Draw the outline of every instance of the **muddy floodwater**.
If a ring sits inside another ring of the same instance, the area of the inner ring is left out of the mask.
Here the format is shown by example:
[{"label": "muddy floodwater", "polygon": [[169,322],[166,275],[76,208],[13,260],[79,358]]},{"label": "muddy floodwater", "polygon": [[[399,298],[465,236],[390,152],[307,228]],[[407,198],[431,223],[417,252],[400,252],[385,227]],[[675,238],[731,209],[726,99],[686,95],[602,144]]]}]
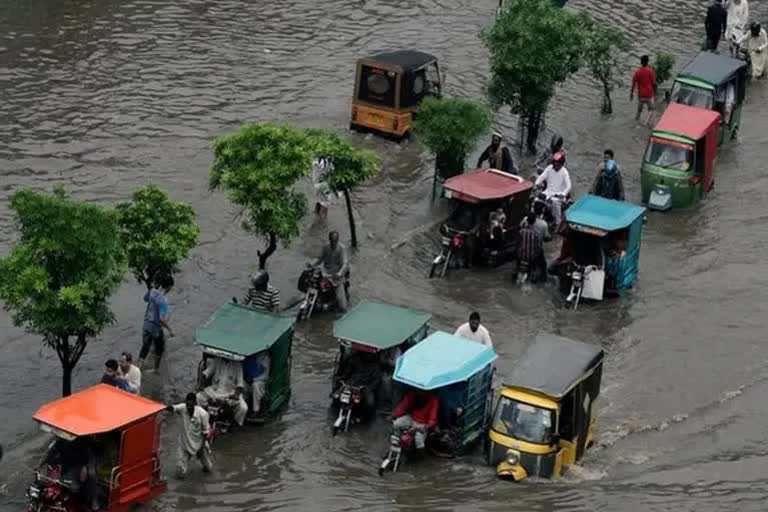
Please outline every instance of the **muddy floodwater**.
[{"label": "muddy floodwater", "polygon": [[[519,288],[510,283],[508,269],[459,271],[440,281],[425,278],[438,243],[435,223],[447,213],[445,205],[430,205],[432,157],[415,141],[398,145],[368,136],[352,135],[358,145],[381,153],[384,165],[379,176],[353,193],[362,245],[353,255],[352,302],[369,296],[433,312],[433,326],[451,331],[475,308],[481,312],[500,356],[497,375],[502,378],[537,332],[548,331],[603,346],[606,351],[597,446],[560,481],[499,482],[478,455],[455,460],[430,460],[381,479],[375,473],[388,430],[384,419],[332,439],[327,393],[336,347],[331,335],[332,316],[319,316],[298,327],[294,344],[293,395],[289,406],[276,422],[217,440],[215,473],[206,476],[195,469],[183,483],[171,475],[177,422],[167,421],[163,443],[169,490],[149,505],[150,510],[240,511],[244,510],[491,511],[617,510],[732,511],[765,510],[768,493],[768,343],[766,339],[768,218],[766,81],[748,85],[739,142],[724,149],[717,160],[714,192],[694,211],[649,215],[644,234],[639,283],[628,297],[567,313],[560,308],[554,286]],[[487,79],[487,54],[476,35],[492,18],[497,0],[216,0],[0,0],[0,250],[6,254],[15,238],[8,198],[21,185],[47,190],[64,183],[75,198],[111,205],[151,182],[195,206],[203,238],[186,263],[169,298],[177,336],[171,340],[162,373],[144,377],[145,394],[162,401],[177,400],[192,388],[200,351],[194,345],[194,331],[225,299],[242,294],[260,242],[244,233],[226,196],[206,190],[211,138],[249,121],[278,120],[305,126],[347,128],[355,58],[381,50],[411,47],[436,54],[446,72],[448,94],[479,98]],[[636,44],[615,95],[616,115],[601,118],[599,88],[583,73],[562,86],[546,120],[548,127],[564,133],[570,150],[568,162],[577,197],[588,188],[604,147],[614,148],[632,201],[639,200],[639,163],[649,131],[634,124],[627,83],[640,54],[666,50],[678,56],[678,67],[694,55],[703,35],[704,1],[576,0],[569,2],[623,28]],[[24,487],[45,441],[30,418],[37,408],[60,393],[60,369],[55,354],[0,313],[0,439],[7,451],[0,467],[0,511],[22,510]],[[90,344],[73,377],[78,390],[100,379],[103,361],[125,349],[138,353],[143,306],[140,287],[128,277],[112,302],[119,322]],[[303,262],[316,255],[329,227],[348,233],[342,205],[335,205],[325,223],[308,216],[299,239],[273,256],[268,267],[285,300],[296,295],[296,279]],[[512,135],[515,121],[502,112],[497,122]],[[750,2],[753,19],[766,16],[760,2]]]}]

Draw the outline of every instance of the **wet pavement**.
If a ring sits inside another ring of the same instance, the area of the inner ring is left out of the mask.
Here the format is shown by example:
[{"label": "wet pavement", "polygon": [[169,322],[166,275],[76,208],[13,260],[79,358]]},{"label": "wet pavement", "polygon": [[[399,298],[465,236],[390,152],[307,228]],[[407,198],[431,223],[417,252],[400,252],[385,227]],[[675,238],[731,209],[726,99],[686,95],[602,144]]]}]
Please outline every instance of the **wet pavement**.
[{"label": "wet pavement", "polygon": [[[218,439],[216,450],[217,470],[210,476],[195,471],[183,482],[170,478],[168,492],[151,503],[151,510],[457,510],[469,507],[480,510],[762,510],[768,488],[768,430],[764,287],[768,278],[766,213],[765,82],[749,84],[739,143],[725,148],[717,159],[715,192],[694,211],[649,215],[644,235],[639,283],[629,297],[570,312],[561,310],[553,287],[513,287],[507,269],[459,271],[442,280],[425,279],[438,242],[434,224],[446,214],[446,205],[430,205],[432,157],[413,141],[398,145],[368,136],[351,135],[359,146],[380,152],[384,163],[382,174],[354,193],[362,247],[354,253],[353,302],[368,296],[433,312],[433,327],[452,330],[474,309],[481,311],[499,352],[498,375],[503,376],[538,331],[549,331],[603,346],[608,353],[599,407],[601,439],[582,464],[558,482],[503,483],[477,456],[453,460],[431,460],[380,480],[375,470],[387,438],[384,420],[332,439],[327,398],[336,346],[330,335],[332,316],[319,316],[298,328],[294,346],[293,397],[284,415],[265,427]],[[193,386],[200,351],[194,347],[194,331],[225,299],[242,294],[260,242],[244,233],[226,196],[206,190],[211,138],[249,121],[278,120],[304,126],[347,127],[356,57],[401,46],[435,53],[446,72],[448,94],[480,98],[487,78],[487,55],[476,35],[493,16],[496,0],[212,2],[0,0],[0,251],[7,252],[15,236],[7,199],[19,185],[48,190],[62,182],[76,198],[112,205],[148,182],[168,188],[174,198],[195,205],[203,239],[184,266],[170,297],[175,331],[161,374],[145,376],[145,393],[158,400],[177,400]],[[681,64],[694,55],[701,39],[705,2],[678,2],[602,1],[588,3],[590,13],[622,26],[636,43],[624,74],[625,86],[615,92],[615,116],[600,117],[600,89],[582,72],[562,87],[546,121],[566,136],[576,196],[587,190],[604,147],[615,149],[631,199],[639,200],[639,164],[649,131],[635,125],[627,93],[630,75],[639,54],[670,51]],[[0,511],[22,509],[27,472],[45,442],[30,418],[39,405],[59,396],[61,374],[56,356],[35,336],[22,333],[0,314],[0,437],[7,451],[0,467]],[[99,380],[103,360],[125,349],[139,351],[142,289],[128,277],[112,302],[119,322],[91,343],[74,376],[77,389]],[[269,270],[285,299],[293,295],[302,263],[316,255],[329,228],[348,233],[343,207],[336,205],[325,223],[308,217],[299,240],[270,259]],[[170,470],[176,424],[170,420],[164,440]],[[497,121],[512,134],[515,122],[503,112]],[[753,19],[766,15],[760,3],[751,1]]]}]

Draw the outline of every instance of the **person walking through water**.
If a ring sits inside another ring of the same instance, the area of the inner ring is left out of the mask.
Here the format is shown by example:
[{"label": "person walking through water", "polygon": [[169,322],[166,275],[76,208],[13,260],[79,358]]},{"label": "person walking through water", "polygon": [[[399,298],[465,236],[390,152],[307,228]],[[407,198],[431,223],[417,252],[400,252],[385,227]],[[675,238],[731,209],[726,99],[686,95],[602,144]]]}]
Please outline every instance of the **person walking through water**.
[{"label": "person walking through water", "polygon": [[483,162],[488,161],[490,168],[500,170],[506,173],[514,173],[514,166],[512,158],[508,148],[502,145],[502,141],[503,135],[499,132],[493,132],[492,137],[491,144],[486,148],[479,158],[476,168],[482,168]]},{"label": "person walking through water", "polygon": [[649,58],[646,54],[640,57],[641,67],[636,70],[633,76],[630,94],[630,101],[632,101],[634,96],[635,90],[637,89],[638,102],[635,120],[639,121],[641,115],[644,107],[648,108],[648,113],[645,124],[649,124],[653,113],[655,99],[657,88],[657,79],[655,71],[649,65]]},{"label": "person walking through water", "polygon": [[727,17],[725,37],[729,45],[730,57],[737,57],[736,52],[737,44],[739,40],[747,31],[749,14],[749,6],[747,0],[729,0],[727,7]]},{"label": "person walking through water", "polygon": [[768,36],[765,31],[758,22],[752,22],[750,29],[742,38],[738,44],[744,44],[750,56],[750,76],[753,78],[759,78],[765,75],[768,62]]},{"label": "person walking through water", "polygon": [[727,27],[727,12],[722,5],[722,0],[714,0],[713,4],[708,9],[705,19],[706,41],[706,51],[716,52],[720,40],[726,31]]},{"label": "person walking through water", "polygon": [[169,275],[161,274],[155,280],[155,286],[146,292],[143,300],[148,304],[145,311],[142,340],[142,344],[139,356],[138,366],[141,369],[151,347],[154,347],[155,357],[156,357],[154,369],[158,371],[165,346],[164,329],[168,331],[170,337],[174,337],[175,333],[168,322],[168,304],[165,296],[170,290],[174,283],[173,278]]},{"label": "person walking through water", "polygon": [[623,201],[625,200],[623,181],[618,166],[614,159],[614,151],[607,148],[604,152],[604,161],[599,169],[590,191],[591,194],[614,200]]},{"label": "person walking through water", "polygon": [[184,404],[166,405],[166,410],[180,415],[182,419],[182,429],[179,435],[179,443],[177,448],[178,466],[179,473],[182,478],[186,475],[189,461],[193,458],[197,458],[201,463],[205,472],[210,472],[213,467],[209,439],[211,433],[210,418],[208,412],[197,404],[195,392],[187,394]]}]

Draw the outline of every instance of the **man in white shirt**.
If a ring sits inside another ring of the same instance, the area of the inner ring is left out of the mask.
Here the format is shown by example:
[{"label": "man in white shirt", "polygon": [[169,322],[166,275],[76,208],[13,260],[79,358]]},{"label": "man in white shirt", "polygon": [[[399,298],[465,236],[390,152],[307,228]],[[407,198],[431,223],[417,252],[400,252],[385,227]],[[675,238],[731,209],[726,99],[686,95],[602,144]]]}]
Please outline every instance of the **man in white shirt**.
[{"label": "man in white shirt", "polygon": [[480,314],[477,312],[472,312],[469,317],[469,322],[461,325],[453,335],[460,337],[485,345],[491,348],[493,348],[492,340],[487,329],[480,324]]},{"label": "man in white shirt", "polygon": [[536,180],[536,186],[546,181],[546,188],[544,191],[545,196],[552,201],[552,212],[555,222],[558,227],[562,219],[562,204],[570,193],[571,189],[571,183],[568,170],[565,166],[565,152],[559,151],[553,157],[552,163],[548,166]]},{"label": "man in white shirt", "polygon": [[244,396],[245,386],[242,363],[240,362],[220,357],[211,357],[206,362],[206,366],[202,373],[205,378],[210,380],[210,384],[197,394],[197,403],[205,409],[210,401],[224,401],[232,408],[234,419],[238,426],[243,426],[248,409]]},{"label": "man in white shirt", "polygon": [[141,370],[136,366],[132,364],[132,354],[128,352],[122,352],[118,362],[118,376],[128,383],[131,392],[138,394],[140,393],[141,381]]}]

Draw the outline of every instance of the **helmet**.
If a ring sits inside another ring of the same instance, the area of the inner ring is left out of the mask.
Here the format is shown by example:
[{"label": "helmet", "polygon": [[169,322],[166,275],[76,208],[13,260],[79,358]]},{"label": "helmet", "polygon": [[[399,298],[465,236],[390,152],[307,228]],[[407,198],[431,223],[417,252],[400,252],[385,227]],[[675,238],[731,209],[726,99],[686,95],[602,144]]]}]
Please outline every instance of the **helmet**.
[{"label": "helmet", "polygon": [[556,134],[552,136],[550,147],[552,153],[555,153],[559,151],[563,148],[564,142],[563,137]]},{"label": "helmet", "polygon": [[758,36],[760,32],[761,28],[760,22],[754,21],[750,24],[750,31],[753,36]]},{"label": "helmet", "polygon": [[560,163],[564,165],[566,160],[566,152],[561,150],[556,152],[553,156],[552,162],[555,163]]},{"label": "helmet", "polygon": [[255,273],[250,276],[251,282],[254,287],[258,288],[262,288],[266,287],[269,281],[269,274],[265,271],[262,270]]}]

